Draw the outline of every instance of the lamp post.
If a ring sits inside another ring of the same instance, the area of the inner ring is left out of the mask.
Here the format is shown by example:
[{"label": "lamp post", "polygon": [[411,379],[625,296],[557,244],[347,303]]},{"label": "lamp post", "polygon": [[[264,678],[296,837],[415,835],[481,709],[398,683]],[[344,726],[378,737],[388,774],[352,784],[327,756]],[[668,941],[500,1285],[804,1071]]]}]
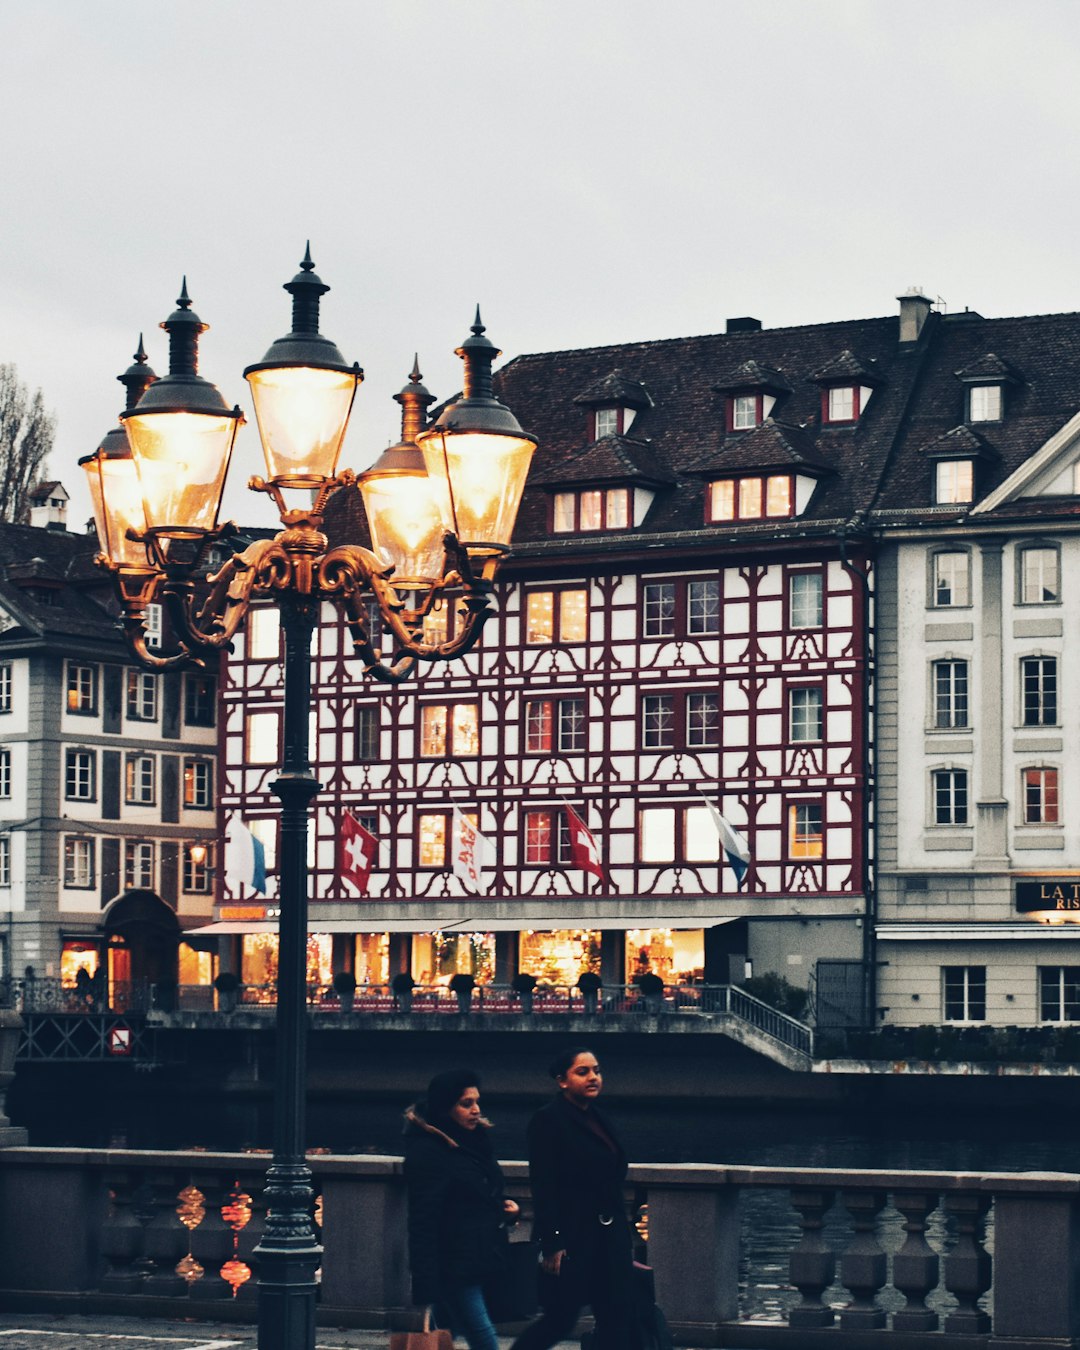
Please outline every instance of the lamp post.
[{"label": "lamp post", "polygon": [[[251,477],[249,488],[272,496],[284,528],[272,539],[255,541],[207,578],[204,561],[210,548],[236,533],[217,519],[226,474],[241,416],[198,371],[198,339],[207,326],[192,312],[185,282],[176,310],[162,325],[170,337],[170,373],[149,385],[121,414],[127,445],[112,436],[85,460],[102,551],[96,560],[113,578],[128,644],[138,660],[154,670],[204,665],[230,643],[254,600],[270,599],[279,607],[284,643],[283,762],[272,789],[281,800],[279,864],[280,917],[273,1159],[267,1175],[266,1233],[257,1249],[259,1350],[314,1350],[316,1274],[321,1252],[313,1229],[311,1175],[305,1159],[307,860],[308,815],[319,786],[310,769],[309,734],[311,640],[323,600],[342,610],[357,654],[372,678],[397,684],[421,662],[446,661],[470,651],[489,615],[492,578],[507,549],[535,443],[492,393],[491,366],[498,350],[485,338],[479,314],[459,352],[465,364],[463,393],[430,428],[424,426],[428,396],[416,370],[403,393],[403,440],[360,478],[336,466],[361,373],[319,331],[319,305],[328,288],[315,273],[308,249],[298,275],[284,287],[293,297],[292,329],[244,372],[252,391],[268,477]],[[350,543],[331,549],[321,527],[326,501],[334,491],[360,486],[376,550]],[[423,618],[449,587],[460,592],[466,617],[441,643],[425,642]],[[167,607],[177,639],[175,650],[161,655],[146,647],[146,607],[155,601]],[[382,662],[371,640],[368,606],[372,597],[397,647],[389,664]],[[303,492],[308,504],[289,508],[284,493]]]}]

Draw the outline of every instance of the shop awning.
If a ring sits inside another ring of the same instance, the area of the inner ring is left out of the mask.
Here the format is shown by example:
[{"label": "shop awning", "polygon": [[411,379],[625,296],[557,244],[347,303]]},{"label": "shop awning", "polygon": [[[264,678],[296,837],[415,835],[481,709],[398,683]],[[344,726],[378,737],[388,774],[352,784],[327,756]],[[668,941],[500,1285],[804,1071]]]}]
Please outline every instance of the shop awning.
[{"label": "shop awning", "polygon": [[[734,917],[667,915],[606,917],[589,916],[497,917],[482,914],[441,916],[433,914],[411,919],[357,918],[330,920],[309,917],[308,930],[312,933],[344,934],[378,932],[401,933],[450,932],[482,932],[587,930],[624,931],[634,929],[654,929],[691,930],[716,927],[734,921]],[[277,933],[277,920],[220,920],[185,932],[182,936],[208,937],[260,933]]]},{"label": "shop awning", "polygon": [[[453,926],[455,918],[441,919],[436,914],[420,919],[397,920],[375,919],[323,920],[309,917],[308,928],[310,933],[347,934],[372,932],[411,933],[441,931]],[[214,922],[185,932],[183,936],[207,937],[256,933],[278,933],[277,920],[231,920]]]}]

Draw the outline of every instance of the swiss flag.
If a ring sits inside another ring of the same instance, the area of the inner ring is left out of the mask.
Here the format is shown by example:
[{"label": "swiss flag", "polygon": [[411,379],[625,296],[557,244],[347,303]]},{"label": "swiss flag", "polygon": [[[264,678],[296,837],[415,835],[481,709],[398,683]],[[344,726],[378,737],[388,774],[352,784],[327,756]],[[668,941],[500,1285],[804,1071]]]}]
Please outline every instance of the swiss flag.
[{"label": "swiss flag", "polygon": [[363,895],[367,894],[370,872],[377,852],[377,839],[350,812],[345,812],[342,818],[340,837],[339,865],[342,878],[350,883]]},{"label": "swiss flag", "polygon": [[598,878],[603,879],[605,875],[600,859],[599,848],[593,835],[583,821],[570,806],[566,804],[565,808],[570,837],[571,854],[573,865]]}]

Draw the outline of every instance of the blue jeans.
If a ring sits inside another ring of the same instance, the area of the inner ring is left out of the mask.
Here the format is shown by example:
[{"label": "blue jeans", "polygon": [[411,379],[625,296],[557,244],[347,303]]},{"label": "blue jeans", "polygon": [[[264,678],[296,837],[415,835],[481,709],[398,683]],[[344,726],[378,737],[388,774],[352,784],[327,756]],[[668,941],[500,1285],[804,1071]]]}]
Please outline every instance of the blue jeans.
[{"label": "blue jeans", "polygon": [[470,1350],[498,1350],[498,1339],[486,1307],[481,1286],[473,1285],[454,1290],[435,1306],[432,1322],[435,1327],[446,1326],[456,1335],[464,1338]]}]

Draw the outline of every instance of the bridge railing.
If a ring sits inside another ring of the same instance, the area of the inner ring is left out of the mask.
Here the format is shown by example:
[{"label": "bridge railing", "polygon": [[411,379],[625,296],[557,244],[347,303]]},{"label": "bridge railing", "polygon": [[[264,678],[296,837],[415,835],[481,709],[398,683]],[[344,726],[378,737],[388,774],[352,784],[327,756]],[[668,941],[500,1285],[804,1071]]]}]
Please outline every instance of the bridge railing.
[{"label": "bridge railing", "polygon": [[[856,1346],[895,1344],[898,1350],[1016,1345],[1026,1350],[1074,1345],[1080,1337],[1080,1177],[1066,1174],[962,1173],[640,1164],[631,1169],[630,1186],[660,1302],[681,1344],[803,1349],[839,1341]],[[263,1231],[265,1156],[246,1154],[15,1148],[0,1151],[0,1303],[9,1310],[68,1308],[168,1317],[252,1318],[252,1253]],[[399,1158],[311,1156],[316,1194],[315,1214],[323,1249],[319,1318],[329,1325],[408,1326],[411,1316],[406,1251],[405,1198]],[[773,1230],[775,1246],[763,1261],[753,1206],[779,1195],[791,1220]],[[511,1193],[528,1199],[524,1164],[505,1164]]]}]

